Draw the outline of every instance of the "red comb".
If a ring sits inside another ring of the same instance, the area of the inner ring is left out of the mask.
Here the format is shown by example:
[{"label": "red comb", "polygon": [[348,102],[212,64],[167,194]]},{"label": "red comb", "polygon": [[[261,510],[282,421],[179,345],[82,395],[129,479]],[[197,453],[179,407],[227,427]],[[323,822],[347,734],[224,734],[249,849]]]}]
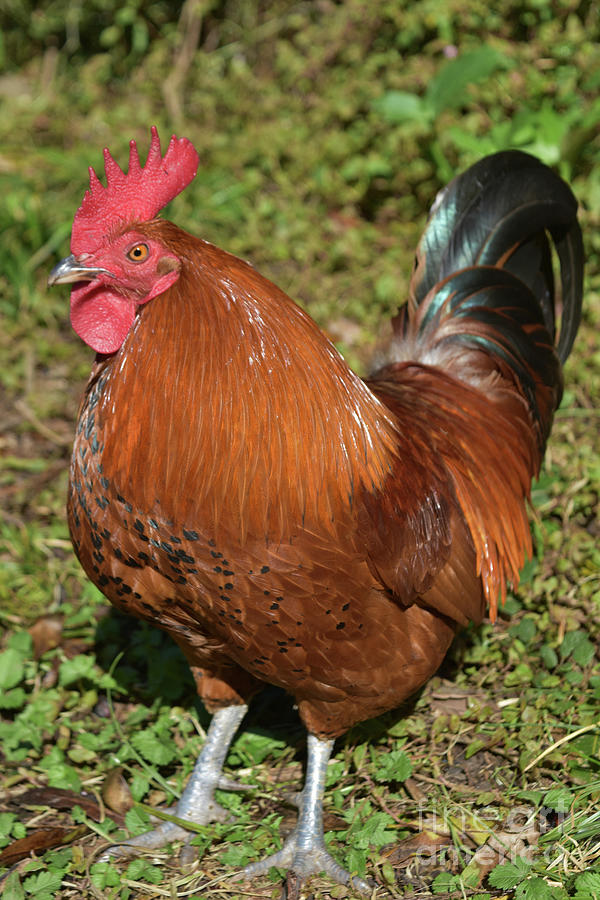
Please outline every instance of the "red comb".
[{"label": "red comb", "polygon": [[71,252],[76,255],[96,249],[106,234],[114,229],[116,219],[125,222],[142,222],[150,220],[191,182],[197,171],[199,156],[189,139],[172,136],[166,154],[162,157],[159,137],[156,127],[152,125],[150,147],[146,163],[142,168],[135,140],[130,141],[129,167],[126,175],[112,157],[108,149],[104,149],[104,157],[107,186],[102,185],[94,170],[90,167],[90,186],[74,219],[71,241]]}]

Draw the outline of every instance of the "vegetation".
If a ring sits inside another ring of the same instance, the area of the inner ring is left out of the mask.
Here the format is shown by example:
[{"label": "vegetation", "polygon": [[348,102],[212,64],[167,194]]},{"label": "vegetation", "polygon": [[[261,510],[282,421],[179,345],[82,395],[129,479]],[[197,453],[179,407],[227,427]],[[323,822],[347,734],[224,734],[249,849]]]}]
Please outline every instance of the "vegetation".
[{"label": "vegetation", "polygon": [[[102,170],[102,146],[125,163],[129,138],[147,147],[150,124],[191,137],[201,153],[200,175],[168,213],[182,226],[248,259],[307,307],[355,366],[364,370],[380,324],[404,301],[416,241],[436,192],[452,175],[486,153],[506,147],[527,148],[569,179],[580,201],[587,255],[586,318],[565,373],[567,388],[534,499],[535,554],[497,624],[461,634],[441,672],[404,711],[356,728],[340,742],[330,770],[326,826],[334,853],[351,869],[377,875],[381,896],[594,900],[600,896],[600,666],[597,653],[600,616],[599,484],[600,306],[600,6],[583,0],[499,0],[492,10],[484,0],[297,0],[185,0],[94,0],[90,2],[7,0],[0,5],[0,232],[1,389],[0,528],[0,743],[0,893],[9,900],[39,898],[278,897],[277,875],[245,887],[234,879],[236,868],[276,844],[294,819],[288,796],[301,782],[303,733],[288,700],[270,689],[257,700],[227,762],[252,791],[221,796],[237,820],[201,830],[195,839],[200,863],[183,872],[168,851],[122,865],[94,861],[106,842],[145,828],[147,808],[174,800],[191,769],[209,717],[197,706],[185,663],[172,643],[158,632],[116,614],[86,581],[70,549],[64,510],[70,439],[92,353],[70,332],[66,291],[45,292],[50,267],[67,252],[72,217],[86,186],[86,165]],[[353,896],[350,891],[313,879],[314,898]]]}]

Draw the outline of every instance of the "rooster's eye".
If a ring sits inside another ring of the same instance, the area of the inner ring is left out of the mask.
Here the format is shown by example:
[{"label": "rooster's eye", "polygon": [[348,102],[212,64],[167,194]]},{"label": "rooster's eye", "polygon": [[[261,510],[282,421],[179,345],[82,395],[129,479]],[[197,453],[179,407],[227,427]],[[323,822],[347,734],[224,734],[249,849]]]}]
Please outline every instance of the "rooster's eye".
[{"label": "rooster's eye", "polygon": [[131,261],[136,262],[140,262],[144,261],[148,257],[149,253],[148,245],[144,243],[134,245],[127,253],[127,256]]}]

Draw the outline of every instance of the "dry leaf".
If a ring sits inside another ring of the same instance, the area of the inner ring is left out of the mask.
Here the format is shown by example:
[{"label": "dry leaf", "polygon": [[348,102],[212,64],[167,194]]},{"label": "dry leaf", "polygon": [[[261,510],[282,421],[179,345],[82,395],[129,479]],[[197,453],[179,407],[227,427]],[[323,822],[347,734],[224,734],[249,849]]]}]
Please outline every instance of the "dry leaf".
[{"label": "dry leaf", "polygon": [[82,794],[66,789],[45,787],[43,788],[32,788],[15,798],[21,806],[46,806],[55,810],[70,810],[76,805],[82,808],[86,815],[98,822],[102,820],[102,812],[99,804],[93,796]]},{"label": "dry leaf", "polygon": [[417,859],[423,862],[434,862],[437,858],[437,854],[444,849],[449,847],[453,844],[449,837],[427,831],[422,831],[400,842],[389,851],[383,854],[389,863],[395,867],[404,868]]},{"label": "dry leaf", "polygon": [[134,802],[129,787],[123,775],[123,767],[118,767],[111,770],[107,775],[104,780],[102,788],[102,798],[109,809],[123,815],[132,807]]},{"label": "dry leaf", "polygon": [[39,618],[28,630],[33,642],[34,654],[35,658],[39,659],[43,654],[49,650],[59,646],[62,634],[63,624],[63,617],[60,615],[47,615]]},{"label": "dry leaf", "polygon": [[74,841],[84,836],[89,830],[84,824],[73,828],[56,827],[39,829],[31,833],[24,838],[16,840],[0,851],[0,865],[9,866],[31,855],[32,852],[43,852],[51,848]]}]

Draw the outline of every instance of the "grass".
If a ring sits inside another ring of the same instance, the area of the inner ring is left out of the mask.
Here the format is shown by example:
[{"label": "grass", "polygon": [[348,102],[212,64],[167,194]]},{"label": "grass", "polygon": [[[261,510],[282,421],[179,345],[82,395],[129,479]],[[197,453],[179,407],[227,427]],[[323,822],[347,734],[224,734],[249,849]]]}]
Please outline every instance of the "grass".
[{"label": "grass", "polygon": [[[502,0],[492,12],[485,3],[454,0],[245,4],[232,0],[202,4],[110,1],[84,8],[57,3],[1,10],[4,41],[0,53],[0,214],[1,408],[0,511],[0,734],[3,758],[0,797],[0,884],[6,898],[279,897],[277,873],[247,887],[235,882],[235,869],[274,846],[294,821],[289,798],[302,778],[303,731],[288,700],[271,689],[257,699],[229,757],[227,766],[253,789],[220,798],[238,819],[197,834],[200,866],[183,873],[169,851],[122,866],[96,861],[105,841],[146,828],[146,808],[176,798],[191,769],[209,718],[197,705],[186,665],[174,646],[158,632],[111,612],[83,576],[70,549],[64,507],[70,439],[91,356],[70,330],[65,293],[44,290],[48,270],[67,250],[71,219],[86,186],[86,165],[100,166],[103,145],[124,160],[131,136],[146,146],[150,124],[191,136],[202,155],[199,176],[169,212],[179,224],[248,259],[304,304],[357,368],[365,368],[379,326],[404,299],[417,239],[429,206],[444,181],[485,153],[511,145],[535,152],[569,179],[579,199],[588,260],[584,322],[565,372],[567,388],[534,497],[535,554],[497,624],[462,633],[439,674],[404,710],[354,728],[337,746],[326,798],[327,840],[345,866],[374,875],[391,897],[499,897],[591,900],[600,896],[600,735],[598,453],[600,283],[599,14],[594,4]],[[313,878],[311,896],[343,898],[352,893]]]}]

